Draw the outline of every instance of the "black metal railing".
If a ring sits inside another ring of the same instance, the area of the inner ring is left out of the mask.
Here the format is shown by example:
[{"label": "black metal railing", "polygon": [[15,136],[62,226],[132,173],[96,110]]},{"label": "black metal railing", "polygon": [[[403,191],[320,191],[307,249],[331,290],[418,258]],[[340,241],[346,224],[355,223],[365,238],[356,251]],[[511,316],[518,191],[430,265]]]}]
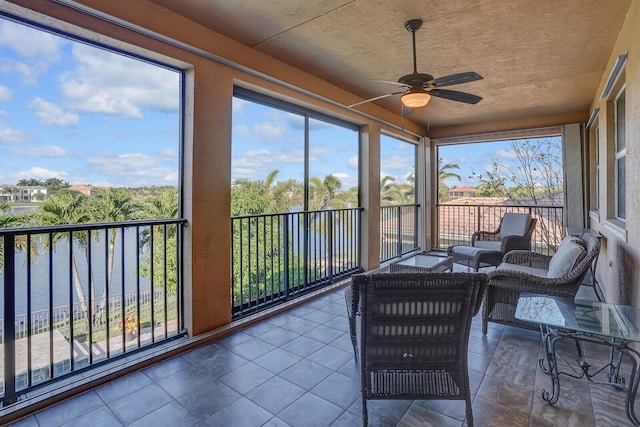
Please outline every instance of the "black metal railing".
[{"label": "black metal railing", "polygon": [[7,229],[0,229],[0,279],[4,284],[1,307],[0,328],[4,360],[0,383],[3,406],[15,402],[19,396],[33,389],[149,346],[183,335],[181,299],[182,232],[186,219],[168,219],[100,224],[93,224]]},{"label": "black metal railing", "polygon": [[243,316],[288,299],[292,296],[321,287],[361,269],[359,240],[360,232],[360,208],[353,208],[242,216],[231,217],[232,252],[231,256],[232,270],[232,317]]},{"label": "black metal railing", "polygon": [[380,262],[385,262],[418,249],[418,220],[419,204],[405,204],[407,205],[384,206],[380,207]]},{"label": "black metal railing", "polygon": [[531,250],[546,255],[552,255],[565,234],[563,223],[564,208],[559,206],[511,205],[502,205],[438,204],[438,226],[436,235],[437,239],[436,248],[446,248],[451,245],[470,245],[472,233],[479,230],[488,231],[494,231],[498,228],[501,219],[505,212],[528,213],[538,220],[531,239]]}]

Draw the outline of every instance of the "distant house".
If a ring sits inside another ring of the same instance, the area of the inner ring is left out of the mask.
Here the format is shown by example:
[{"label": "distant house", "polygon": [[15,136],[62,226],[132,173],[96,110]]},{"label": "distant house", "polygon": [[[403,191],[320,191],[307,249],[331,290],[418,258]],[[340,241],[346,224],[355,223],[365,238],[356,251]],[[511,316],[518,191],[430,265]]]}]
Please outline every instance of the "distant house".
[{"label": "distant house", "polygon": [[11,186],[3,185],[1,186],[0,187],[0,202],[8,203],[12,201],[12,195]]},{"label": "distant house", "polygon": [[13,203],[39,201],[44,200],[47,196],[48,191],[46,187],[42,186],[0,186],[0,201],[7,203]]},{"label": "distant house", "polygon": [[93,195],[95,188],[91,185],[74,185],[69,188],[70,190],[79,192],[89,197]]},{"label": "distant house", "polygon": [[471,187],[459,187],[451,189],[446,194],[452,198],[469,197],[474,197],[477,191],[475,188]]}]

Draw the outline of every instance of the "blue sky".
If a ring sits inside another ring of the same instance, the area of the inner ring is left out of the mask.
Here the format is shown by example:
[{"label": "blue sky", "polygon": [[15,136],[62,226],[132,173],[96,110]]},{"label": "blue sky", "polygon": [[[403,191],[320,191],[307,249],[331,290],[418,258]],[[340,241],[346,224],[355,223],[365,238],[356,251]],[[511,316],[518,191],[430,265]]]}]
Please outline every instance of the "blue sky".
[{"label": "blue sky", "polygon": [[[302,182],[304,175],[304,124],[302,116],[282,111],[234,97],[233,111],[232,180],[242,179],[263,180],[273,169],[279,169],[278,180],[295,179]],[[359,139],[357,132],[334,125],[311,119],[310,124],[310,176],[321,178],[331,174],[339,178],[342,183],[342,189],[347,189],[358,185],[358,161]],[[403,183],[414,169],[414,145],[398,139],[383,136],[381,144],[381,176],[389,175],[394,177],[398,183]]]},{"label": "blue sky", "polygon": [[20,179],[57,177],[72,184],[89,184],[101,186],[125,186],[178,185],[180,73],[57,36],[0,18],[0,160],[0,184],[14,185]]}]

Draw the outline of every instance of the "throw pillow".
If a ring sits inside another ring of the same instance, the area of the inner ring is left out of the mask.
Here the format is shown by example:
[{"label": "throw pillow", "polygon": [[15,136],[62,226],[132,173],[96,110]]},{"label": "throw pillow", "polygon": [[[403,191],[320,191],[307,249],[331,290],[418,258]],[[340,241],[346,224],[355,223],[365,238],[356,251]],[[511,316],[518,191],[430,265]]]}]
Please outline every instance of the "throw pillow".
[{"label": "throw pillow", "polygon": [[548,278],[556,278],[561,277],[573,270],[587,254],[586,249],[581,239],[579,243],[570,239],[562,242],[558,249],[549,262],[549,269],[547,275]]}]

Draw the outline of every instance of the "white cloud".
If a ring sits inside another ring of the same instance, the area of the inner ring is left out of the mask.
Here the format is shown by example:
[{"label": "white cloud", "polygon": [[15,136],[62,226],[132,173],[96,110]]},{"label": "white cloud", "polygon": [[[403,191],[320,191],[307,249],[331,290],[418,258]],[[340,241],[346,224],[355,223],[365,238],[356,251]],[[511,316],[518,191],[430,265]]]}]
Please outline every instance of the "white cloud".
[{"label": "white cloud", "polygon": [[91,165],[99,167],[106,171],[113,170],[120,170],[128,168],[142,168],[157,165],[159,162],[157,158],[146,154],[137,153],[133,154],[106,155],[95,157],[91,157],[86,160]]},{"label": "white cloud", "polygon": [[0,101],[5,101],[11,99],[12,95],[11,91],[6,86],[0,85]]},{"label": "white cloud", "polygon": [[7,46],[26,58],[37,58],[48,62],[52,62],[60,60],[60,49],[63,39],[43,31],[33,29],[24,25],[5,20],[0,21],[0,45]]},{"label": "white cloud", "polygon": [[131,118],[142,118],[144,108],[161,111],[174,112],[179,108],[179,74],[144,62],[81,44],[74,44],[72,52],[77,63],[75,68],[62,74],[60,80],[62,92],[70,106],[81,112],[87,112],[120,115]]},{"label": "white cloud", "polygon": [[66,180],[69,175],[69,173],[65,171],[55,171],[47,169],[40,167],[32,167],[31,169],[23,171],[17,173],[18,178],[16,182],[24,178],[26,179],[33,178],[44,180],[55,177]]},{"label": "white cloud", "polygon": [[260,123],[256,123],[253,128],[254,135],[256,140],[262,142],[269,142],[274,140],[278,138],[284,134],[287,129],[286,125],[281,122],[262,122]]},{"label": "white cloud", "polygon": [[510,159],[516,159],[517,157],[516,153],[512,151],[510,151],[503,149],[501,149],[497,151],[497,155],[500,157]]},{"label": "white cloud", "polygon": [[30,148],[24,148],[9,150],[10,153],[17,155],[28,157],[65,157],[67,154],[65,150],[60,147],[56,146],[42,146],[44,147]]},{"label": "white cloud", "polygon": [[234,117],[239,116],[243,116],[244,114],[244,106],[246,105],[247,101],[244,100],[239,98],[234,97],[232,103],[232,112]]},{"label": "white cloud", "polygon": [[29,104],[30,109],[34,110],[36,116],[40,122],[49,125],[60,126],[64,127],[73,126],[77,124],[79,120],[79,116],[77,114],[69,112],[65,112],[61,107],[46,101],[38,97]]},{"label": "white cloud", "polygon": [[332,156],[337,153],[335,147],[313,144],[310,148],[310,154],[309,152],[310,159],[308,160],[312,161],[317,159],[323,156]]},{"label": "white cloud", "polygon": [[358,156],[353,156],[349,158],[347,164],[350,169],[358,170],[359,163],[359,159]]},{"label": "white cloud", "polygon": [[21,142],[27,141],[28,139],[27,135],[23,131],[10,128],[10,127],[5,124],[0,122],[0,141],[12,143]]},{"label": "white cloud", "polygon": [[400,155],[400,154],[387,157],[385,161],[382,160],[380,176],[382,180],[387,176],[394,178],[396,184],[401,184],[406,183],[409,176],[415,173],[414,168],[414,162],[413,153],[406,155]]},{"label": "white cloud", "polygon": [[46,72],[50,65],[61,60],[61,46],[66,42],[63,38],[55,36],[44,31],[36,30],[26,26],[9,21],[4,20],[0,22],[0,46],[4,46],[16,52],[23,59],[9,58],[4,58],[0,66],[0,70],[4,72],[16,72],[21,75],[24,82],[28,84],[33,84],[37,83],[37,77]]},{"label": "white cloud", "polygon": [[248,126],[244,125],[238,125],[233,128],[233,132],[235,136],[236,135],[247,138],[251,135],[251,131]]},{"label": "white cloud", "polygon": [[285,165],[296,164],[302,165],[304,157],[302,150],[294,150],[286,152],[278,152],[265,149],[260,149],[256,150],[248,150],[239,157],[233,159],[232,180],[243,179],[262,179],[274,169],[282,170]]},{"label": "white cloud", "polygon": [[178,159],[178,156],[179,154],[177,150],[171,148],[167,148],[163,150],[162,149],[161,155],[169,159]]},{"label": "white cloud", "polygon": [[350,188],[358,185],[358,180],[357,176],[353,176],[347,173],[340,172],[336,172],[331,174],[341,181],[341,188],[342,190],[346,190]]},{"label": "white cloud", "polygon": [[138,153],[114,155],[108,154],[100,156],[89,157],[86,162],[93,172],[106,178],[103,179],[109,182],[113,186],[125,186],[132,187],[156,185],[178,185],[178,172],[176,168],[172,166],[167,166],[166,158],[161,157],[165,154],[164,152],[159,156]]}]

